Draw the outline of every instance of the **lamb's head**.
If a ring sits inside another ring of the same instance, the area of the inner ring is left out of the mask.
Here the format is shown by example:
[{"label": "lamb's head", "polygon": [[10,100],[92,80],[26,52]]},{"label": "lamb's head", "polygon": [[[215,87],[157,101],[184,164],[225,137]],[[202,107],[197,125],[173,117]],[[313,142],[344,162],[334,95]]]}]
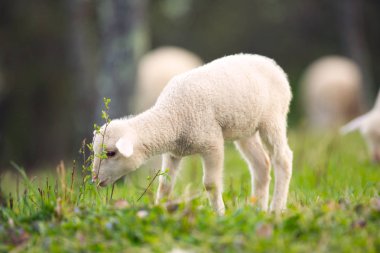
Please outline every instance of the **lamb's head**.
[{"label": "lamb's head", "polygon": [[103,125],[98,133],[94,132],[93,149],[94,149],[93,176],[93,181],[97,181],[101,187],[113,183],[118,179],[137,168],[141,165],[141,157],[136,151],[134,147],[136,136],[133,130],[122,120],[112,120],[107,126]]}]

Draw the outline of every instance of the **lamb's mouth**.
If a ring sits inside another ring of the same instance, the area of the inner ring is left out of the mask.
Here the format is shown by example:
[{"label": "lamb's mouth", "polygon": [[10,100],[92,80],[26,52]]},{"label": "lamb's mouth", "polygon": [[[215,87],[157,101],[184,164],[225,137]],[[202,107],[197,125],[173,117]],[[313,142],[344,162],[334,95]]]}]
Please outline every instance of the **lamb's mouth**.
[{"label": "lamb's mouth", "polygon": [[109,179],[108,181],[109,178],[107,178],[103,180],[98,183],[98,186],[103,187],[105,187],[108,183]]}]

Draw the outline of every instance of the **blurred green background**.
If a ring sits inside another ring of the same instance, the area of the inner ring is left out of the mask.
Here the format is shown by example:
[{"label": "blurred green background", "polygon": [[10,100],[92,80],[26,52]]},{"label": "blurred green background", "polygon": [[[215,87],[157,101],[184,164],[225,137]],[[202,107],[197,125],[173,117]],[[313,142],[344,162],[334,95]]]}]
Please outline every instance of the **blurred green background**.
[{"label": "blurred green background", "polygon": [[380,2],[376,0],[342,0],[338,1],[318,0],[234,0],[180,0],[50,0],[0,0],[0,171],[9,168],[11,160],[30,168],[42,167],[56,164],[61,160],[71,160],[76,158],[83,139],[91,140],[93,123],[101,124],[100,113],[103,97],[111,98],[111,118],[120,117],[131,113],[130,102],[134,91],[136,64],[144,53],[156,47],[168,45],[180,46],[196,53],[206,62],[225,55],[242,52],[262,54],[275,59],[288,74],[295,95],[289,120],[291,128],[300,123],[302,109],[298,101],[298,81],[302,72],[310,62],[321,56],[333,54],[345,55],[355,60],[362,68],[368,107],[372,104],[380,83]]}]

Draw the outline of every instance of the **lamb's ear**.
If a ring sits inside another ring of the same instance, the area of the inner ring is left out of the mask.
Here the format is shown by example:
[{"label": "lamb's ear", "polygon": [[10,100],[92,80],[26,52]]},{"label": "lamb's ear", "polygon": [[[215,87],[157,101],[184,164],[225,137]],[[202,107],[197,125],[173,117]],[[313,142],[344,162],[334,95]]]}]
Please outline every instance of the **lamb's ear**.
[{"label": "lamb's ear", "polygon": [[363,115],[358,117],[354,119],[347,124],[340,128],[340,132],[343,136],[344,135],[355,130],[359,129],[366,120],[368,115],[366,114]]},{"label": "lamb's ear", "polygon": [[124,137],[121,137],[116,143],[116,147],[121,154],[126,157],[130,157],[133,153],[133,142],[128,139]]}]

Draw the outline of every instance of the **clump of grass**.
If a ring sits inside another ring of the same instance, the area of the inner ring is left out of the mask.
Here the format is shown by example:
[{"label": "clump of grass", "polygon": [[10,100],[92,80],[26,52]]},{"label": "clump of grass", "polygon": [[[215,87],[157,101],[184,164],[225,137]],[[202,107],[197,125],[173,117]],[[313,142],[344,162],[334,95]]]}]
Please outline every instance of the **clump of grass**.
[{"label": "clump of grass", "polygon": [[[19,251],[46,252],[169,252],[175,248],[198,252],[380,252],[380,168],[368,161],[364,143],[357,134],[338,139],[332,135],[318,136],[297,130],[290,133],[289,137],[294,153],[294,171],[290,189],[288,211],[278,216],[257,210],[249,197],[250,174],[243,160],[233,147],[227,145],[226,150],[224,199],[228,210],[223,218],[216,216],[209,205],[205,194],[187,195],[186,202],[174,201],[164,206],[152,206],[152,190],[160,171],[148,180],[148,187],[139,187],[147,184],[145,170],[133,173],[133,184],[101,189],[91,182],[91,165],[94,157],[92,144],[82,143],[80,160],[67,167],[63,162],[58,165],[55,178],[45,175],[29,178],[21,167],[13,163],[19,175],[15,185],[17,189],[8,195],[0,194],[0,252]],[[177,192],[191,192],[189,182],[201,190],[201,167],[199,163],[187,159],[175,190]]]}]

